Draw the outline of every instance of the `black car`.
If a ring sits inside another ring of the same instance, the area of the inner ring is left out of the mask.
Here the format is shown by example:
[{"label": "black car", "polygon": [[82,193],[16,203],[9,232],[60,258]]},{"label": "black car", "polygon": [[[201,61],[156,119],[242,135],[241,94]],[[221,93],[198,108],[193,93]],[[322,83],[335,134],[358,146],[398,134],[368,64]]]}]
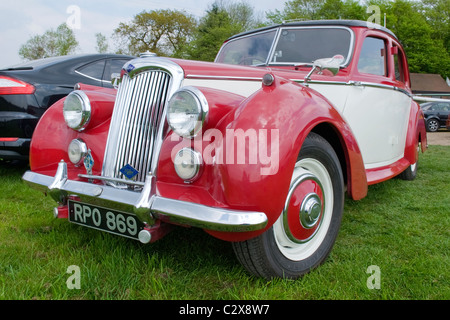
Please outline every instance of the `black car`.
[{"label": "black car", "polygon": [[47,58],[28,62],[8,68],[0,70],[0,160],[27,160],[31,138],[35,127],[39,119],[48,107],[74,90],[74,84],[81,83],[106,87],[111,87],[111,73],[120,73],[123,65],[134,57],[125,55],[105,54],[86,54]]},{"label": "black car", "polygon": [[433,132],[437,131],[440,127],[446,127],[446,123],[449,118],[450,110],[450,99],[449,102],[429,102],[421,104],[421,107],[424,113],[426,124],[427,131]]}]

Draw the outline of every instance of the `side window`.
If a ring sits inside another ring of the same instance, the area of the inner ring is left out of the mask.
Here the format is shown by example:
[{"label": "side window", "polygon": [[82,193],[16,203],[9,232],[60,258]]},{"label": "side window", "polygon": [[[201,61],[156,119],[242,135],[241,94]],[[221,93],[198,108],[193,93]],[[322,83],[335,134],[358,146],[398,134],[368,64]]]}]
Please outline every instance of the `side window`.
[{"label": "side window", "polygon": [[359,59],[358,66],[358,70],[360,73],[364,73],[382,76],[387,76],[386,52],[386,48],[384,40],[377,38],[371,37],[367,37],[364,41]]},{"label": "side window", "polygon": [[108,60],[105,70],[105,72],[103,76],[103,80],[106,81],[110,82],[111,80],[111,75],[114,73],[121,73],[121,70],[125,63],[130,60],[124,59],[110,59],[112,60]]},{"label": "side window", "polygon": [[435,110],[442,111],[449,111],[449,105],[445,103],[440,103],[436,106]]},{"label": "side window", "polygon": [[405,82],[405,80],[404,59],[402,51],[397,47],[393,47],[394,55],[394,57],[395,79],[398,81]]},{"label": "side window", "polygon": [[96,80],[101,81],[103,75],[105,64],[105,60],[101,60],[86,65],[76,70],[83,75],[88,77],[93,78]]}]

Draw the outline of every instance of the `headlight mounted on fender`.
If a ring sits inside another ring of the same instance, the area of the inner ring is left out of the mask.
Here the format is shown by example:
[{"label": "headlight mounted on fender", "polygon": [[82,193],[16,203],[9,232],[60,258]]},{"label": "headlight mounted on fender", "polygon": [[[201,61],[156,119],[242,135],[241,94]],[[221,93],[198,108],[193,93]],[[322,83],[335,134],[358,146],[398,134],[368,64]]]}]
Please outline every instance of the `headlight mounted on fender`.
[{"label": "headlight mounted on fender", "polygon": [[89,99],[83,91],[77,90],[70,93],[66,98],[64,102],[63,111],[64,118],[67,125],[72,129],[79,131],[81,131],[85,129],[91,117],[91,105]]},{"label": "headlight mounted on fender", "polygon": [[80,165],[84,159],[88,151],[87,145],[85,144],[83,140],[79,139],[75,139],[69,144],[68,151],[68,155],[71,162],[76,166]]},{"label": "headlight mounted on fender", "polygon": [[196,136],[207,119],[209,108],[207,100],[201,91],[194,87],[184,87],[173,94],[168,103],[167,120],[170,127],[177,134],[185,138],[192,138]]}]

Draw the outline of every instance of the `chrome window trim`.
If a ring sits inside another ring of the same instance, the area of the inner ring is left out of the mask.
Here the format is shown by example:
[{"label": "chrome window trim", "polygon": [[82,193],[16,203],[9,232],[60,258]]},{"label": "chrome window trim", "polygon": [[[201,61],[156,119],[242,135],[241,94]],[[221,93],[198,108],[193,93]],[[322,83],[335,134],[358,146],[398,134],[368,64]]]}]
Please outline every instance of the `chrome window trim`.
[{"label": "chrome window trim", "polygon": [[185,78],[188,79],[197,79],[216,80],[228,80],[247,81],[262,81],[262,77],[250,77],[230,76],[226,76],[206,75],[197,75],[193,74],[195,75],[189,75]]},{"label": "chrome window trim", "polygon": [[78,71],[79,70],[75,70],[75,74],[76,73],[82,76],[95,81],[102,82],[103,80],[95,78],[96,77],[89,76],[83,73]]},{"label": "chrome window trim", "polygon": [[[311,80],[307,82],[309,83],[307,84],[312,84],[335,85],[341,85],[361,87],[369,87],[383,89],[392,90],[400,92],[405,94],[406,95],[411,98],[416,97],[406,90],[392,85],[381,84],[369,82],[364,82],[351,80],[347,82],[343,81],[327,81],[315,80]],[[292,81],[301,84],[305,82],[304,79],[289,79]],[[420,100],[420,98],[417,99]]]}]

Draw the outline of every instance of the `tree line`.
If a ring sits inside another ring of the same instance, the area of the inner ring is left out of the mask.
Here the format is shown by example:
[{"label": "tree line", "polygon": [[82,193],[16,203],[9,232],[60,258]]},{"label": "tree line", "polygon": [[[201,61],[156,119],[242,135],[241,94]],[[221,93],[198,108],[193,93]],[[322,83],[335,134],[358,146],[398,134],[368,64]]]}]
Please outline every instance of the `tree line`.
[{"label": "tree line", "polygon": [[[203,17],[197,19],[186,11],[172,10],[161,10],[143,11],[135,15],[131,22],[121,22],[113,32],[110,38],[115,43],[115,49],[111,48],[105,35],[96,33],[97,51],[101,53],[110,52],[134,55],[149,51],[161,56],[207,61],[213,61],[223,41],[234,34],[265,26],[289,21],[335,19],[351,19],[376,22],[382,24],[386,21],[386,27],[394,32],[403,44],[408,58],[411,72],[432,73],[440,74],[445,78],[450,76],[450,37],[449,20],[450,0],[368,0],[364,1],[350,0],[295,0],[287,1],[282,9],[265,12],[265,17],[243,0],[233,2],[229,0],[216,0],[210,4]],[[63,24],[55,30],[50,30],[41,35],[34,36],[21,46],[19,53],[22,58],[29,60],[52,56],[71,54],[79,47],[73,31]]]}]

